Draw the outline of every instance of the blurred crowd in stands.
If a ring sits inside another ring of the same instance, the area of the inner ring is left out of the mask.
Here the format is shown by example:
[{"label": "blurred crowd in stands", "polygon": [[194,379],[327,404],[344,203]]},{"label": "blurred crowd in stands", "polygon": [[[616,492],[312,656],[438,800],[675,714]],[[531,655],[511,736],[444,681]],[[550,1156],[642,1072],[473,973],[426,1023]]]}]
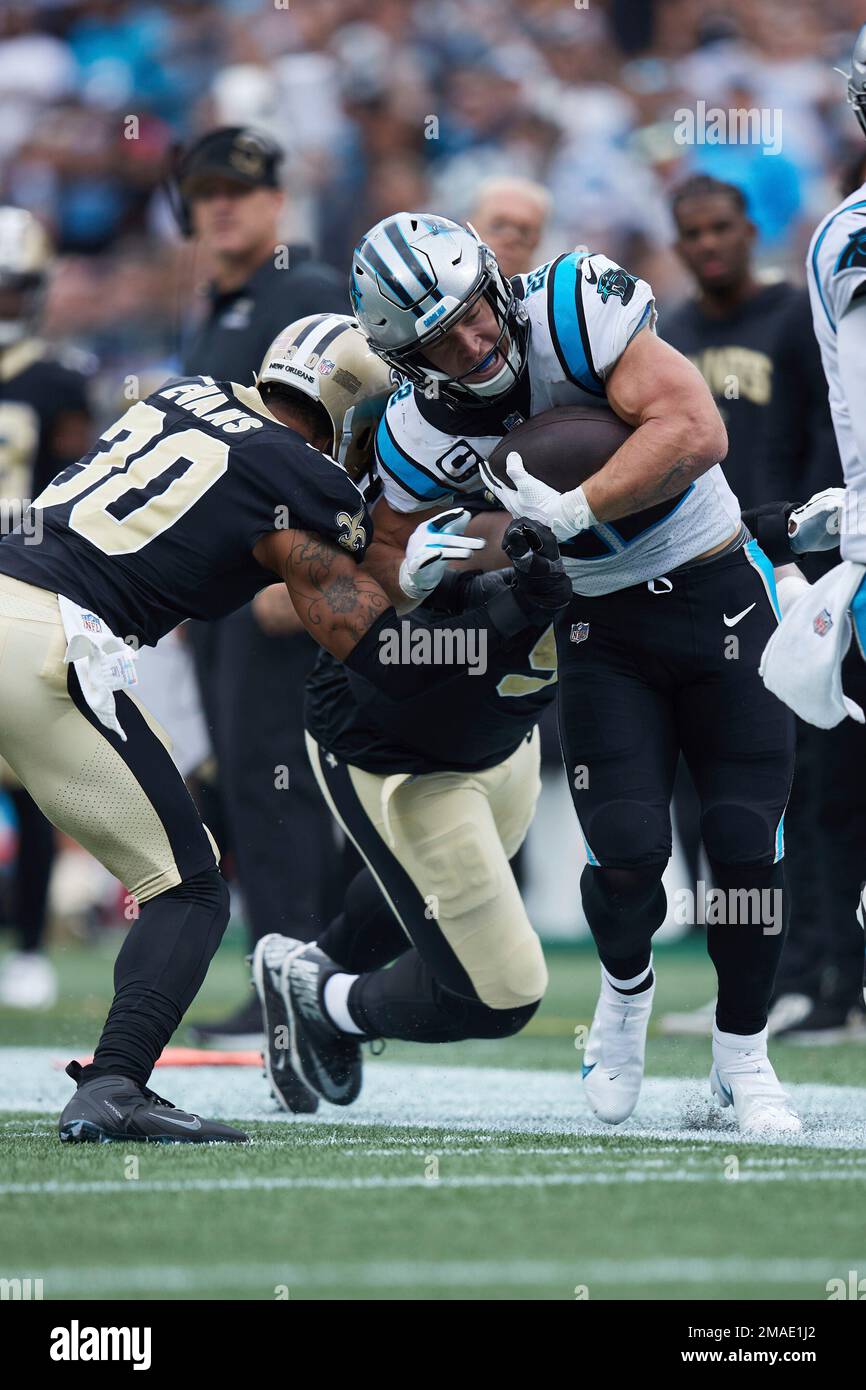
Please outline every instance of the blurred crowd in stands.
[{"label": "blurred crowd in stands", "polygon": [[[273,135],[286,147],[286,242],[310,241],[324,260],[343,271],[356,238],[379,217],[403,207],[425,208],[461,218],[473,215],[481,181],[513,174],[540,182],[549,194],[549,219],[537,250],[514,228],[515,269],[572,245],[597,246],[652,282],[663,308],[684,295],[687,283],[672,253],[667,191],[697,170],[738,183],[760,232],[758,260],[798,276],[810,230],[835,199],[838,174],[859,149],[833,65],[843,67],[862,14],[857,0],[725,0],[595,0],[572,4],[559,0],[301,0],[4,0],[0,10],[0,200],[29,207],[51,228],[61,254],[47,305],[46,335],[86,348],[99,359],[99,413],[112,417],[127,373],[165,375],[179,358],[182,323],[209,270],[202,257],[179,239],[162,182],[174,147],[216,124],[252,124]],[[780,112],[780,148],[771,154],[761,141],[712,143],[700,134],[684,143],[676,112],[699,110]]]}]

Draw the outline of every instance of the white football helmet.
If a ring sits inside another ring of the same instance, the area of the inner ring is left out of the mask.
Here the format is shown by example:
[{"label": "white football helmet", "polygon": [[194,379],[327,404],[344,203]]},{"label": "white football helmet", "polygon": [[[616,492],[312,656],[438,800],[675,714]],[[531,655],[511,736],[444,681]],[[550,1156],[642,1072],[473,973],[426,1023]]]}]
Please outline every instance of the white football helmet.
[{"label": "white football helmet", "polygon": [[11,345],[33,331],[38,320],[42,294],[53,257],[48,236],[42,226],[32,214],[22,208],[3,205],[0,209],[0,348]]},{"label": "white football helmet", "polygon": [[862,131],[866,136],[866,24],[863,24],[858,33],[852,53],[850,73],[845,73],[840,69],[834,69],[847,79],[847,101],[852,107]]},{"label": "white football helmet", "polygon": [[[350,287],[351,304],[373,348],[403,376],[423,386],[436,382],[437,395],[451,404],[483,406],[512,388],[526,365],[528,322],[525,308],[499,269],[494,254],[472,229],[437,215],[400,213],[384,218],[365,235],[354,251]],[[450,377],[432,366],[425,357],[425,349],[436,344],[483,295],[491,305],[500,331],[493,350],[459,377]],[[467,379],[482,367],[497,349],[504,364],[492,378],[472,384]]]},{"label": "white football helmet", "polygon": [[320,314],[298,319],[284,328],[266,352],[255,385],[260,388],[278,384],[283,391],[297,393],[318,405],[329,420],[332,433],[331,453],[356,482],[370,470],[375,430],[393,388],[387,365],[374,353],[355,319],[348,315]]}]

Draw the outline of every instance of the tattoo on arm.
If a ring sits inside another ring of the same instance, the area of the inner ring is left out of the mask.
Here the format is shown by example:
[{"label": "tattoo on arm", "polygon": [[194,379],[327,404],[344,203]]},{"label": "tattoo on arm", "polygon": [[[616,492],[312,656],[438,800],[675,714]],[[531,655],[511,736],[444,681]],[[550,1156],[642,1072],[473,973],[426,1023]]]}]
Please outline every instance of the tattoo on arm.
[{"label": "tattoo on arm", "polygon": [[666,470],[664,474],[653,482],[636,500],[640,509],[652,506],[676,496],[691,482],[694,476],[697,462],[693,456],[684,456]]},{"label": "tattoo on arm", "polygon": [[298,532],[285,565],[285,580],[292,594],[298,614],[305,626],[328,647],[339,634],[345,634],[351,646],[355,645],[369,628],[391,604],[377,582],[335,546],[320,536]]}]

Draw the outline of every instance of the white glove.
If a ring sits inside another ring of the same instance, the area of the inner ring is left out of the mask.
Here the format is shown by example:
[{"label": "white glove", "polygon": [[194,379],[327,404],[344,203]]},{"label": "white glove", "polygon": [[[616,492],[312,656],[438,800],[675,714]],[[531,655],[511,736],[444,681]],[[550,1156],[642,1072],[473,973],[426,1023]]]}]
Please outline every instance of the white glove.
[{"label": "white glove", "polygon": [[519,517],[544,524],[552,531],[558,541],[564,541],[598,523],[580,486],[563,494],[527,472],[519,453],[512,451],[506,457],[506,470],[515,487],[510,487],[493,475],[483,460],[480,469],[485,484],[504,508],[515,518]]},{"label": "white glove", "polygon": [[470,513],[461,507],[442,513],[420,524],[410,536],[399,572],[399,583],[402,590],[411,600],[422,601],[431,594],[440,582],[450,561],[468,559],[474,550],[480,550],[486,545],[483,538],[466,537],[462,534],[470,519]]},{"label": "white glove", "polygon": [[814,494],[805,504],[792,510],[788,520],[788,533],[792,551],[799,554],[832,549],[839,547],[841,524],[841,514],[844,503],[845,489],[841,487],[833,487]]}]

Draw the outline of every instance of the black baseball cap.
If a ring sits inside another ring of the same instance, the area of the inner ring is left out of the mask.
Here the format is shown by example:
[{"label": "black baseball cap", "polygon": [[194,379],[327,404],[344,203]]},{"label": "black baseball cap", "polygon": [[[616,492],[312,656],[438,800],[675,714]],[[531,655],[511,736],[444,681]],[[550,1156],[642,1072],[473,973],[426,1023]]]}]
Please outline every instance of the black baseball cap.
[{"label": "black baseball cap", "polygon": [[182,155],[176,177],[181,193],[185,198],[194,197],[198,181],[209,176],[220,176],[250,187],[279,187],[279,167],[283,158],[283,149],[268,136],[252,128],[235,126],[219,127],[205,134]]}]

